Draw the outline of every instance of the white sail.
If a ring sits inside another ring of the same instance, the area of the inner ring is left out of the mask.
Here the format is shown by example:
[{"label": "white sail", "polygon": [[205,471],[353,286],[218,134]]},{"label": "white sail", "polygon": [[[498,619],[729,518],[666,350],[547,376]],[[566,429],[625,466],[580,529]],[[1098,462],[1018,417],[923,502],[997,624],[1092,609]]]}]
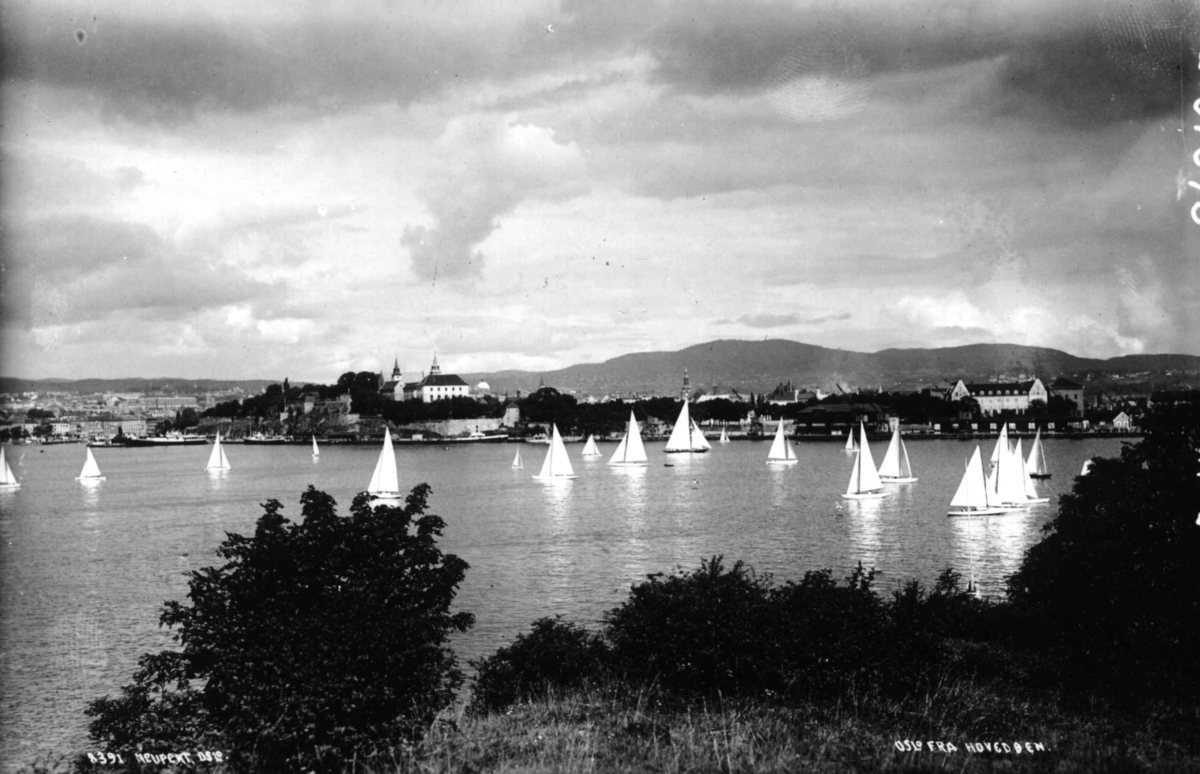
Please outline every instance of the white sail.
[{"label": "white sail", "polygon": [[1007,432],[1007,423],[1003,423],[996,442],[989,460],[992,466],[997,464],[1002,449],[1007,453],[1009,450],[1009,444]]},{"label": "white sail", "polygon": [[319,456],[320,452],[317,443],[315,439],[315,434],[312,437],[312,456]]},{"label": "white sail", "polygon": [[844,450],[848,452],[856,451],[855,434],[851,428],[847,433],[847,438]]},{"label": "white sail", "polygon": [[725,428],[722,428],[721,435],[719,439],[719,443],[723,444],[730,443],[730,439]]},{"label": "white sail", "polygon": [[556,424],[552,424],[552,432],[551,443],[539,474],[532,477],[541,480],[572,479],[576,477],[566,451],[565,446],[557,429]]},{"label": "white sail", "polygon": [[101,473],[90,447],[86,449],[86,459],[81,472],[77,479],[82,481],[93,480],[104,480],[105,478]]},{"label": "white sail", "polygon": [[602,455],[597,446],[594,436],[589,435],[581,456],[588,457],[593,457],[602,456]]},{"label": "white sail", "polygon": [[389,429],[385,428],[385,436],[382,448],[370,481],[367,491],[374,499],[385,500],[399,500],[401,496],[394,452]]},{"label": "white sail", "polygon": [[1083,463],[1079,476],[1085,476],[1089,474],[1093,464],[1093,460],[1089,459]]},{"label": "white sail", "polygon": [[850,480],[844,498],[881,497],[887,493],[882,492],[882,483],[877,472],[871,453],[864,426],[860,422],[859,454],[856,456]]},{"label": "white sail", "polygon": [[781,418],[770,450],[768,455],[767,462],[771,464],[794,464],[798,461],[791,447],[787,440],[784,428],[784,420]]},{"label": "white sail", "polygon": [[885,481],[900,482],[916,482],[916,478],[912,476],[911,465],[904,442],[900,435],[899,425],[894,431],[884,458],[880,465],[878,472],[881,479]]},{"label": "white sail", "polygon": [[701,452],[709,450],[711,447],[690,418],[688,402],[685,400],[678,418],[666,445],[663,450],[668,453],[683,452]]},{"label": "white sail", "polygon": [[518,448],[511,466],[514,469],[523,469],[523,463],[521,458],[520,449]]},{"label": "white sail", "polygon": [[628,429],[617,449],[609,460],[609,465],[620,466],[640,466],[649,464],[640,433],[639,427],[631,409]]},{"label": "white sail", "polygon": [[1025,488],[1027,477],[1023,460],[1019,451],[1009,448],[1006,433],[1002,431],[1002,443],[998,442],[994,454],[993,468],[987,478],[989,501],[994,505],[1021,505],[1027,503],[1028,499]]},{"label": "white sail", "polygon": [[1034,477],[1043,478],[1049,477],[1048,467],[1045,458],[1042,442],[1040,436],[1040,428],[1038,428],[1027,461],[1027,466],[1029,474]]},{"label": "white sail", "polygon": [[14,489],[19,487],[20,485],[6,459],[3,446],[0,446],[0,489]]},{"label": "white sail", "polygon": [[984,509],[988,506],[985,478],[983,472],[981,454],[978,446],[976,446],[957,489],[950,503],[951,508],[959,509],[964,512]]},{"label": "white sail", "polygon": [[205,469],[208,470],[229,470],[230,466],[224,452],[221,442],[220,434],[218,430],[212,451]]}]

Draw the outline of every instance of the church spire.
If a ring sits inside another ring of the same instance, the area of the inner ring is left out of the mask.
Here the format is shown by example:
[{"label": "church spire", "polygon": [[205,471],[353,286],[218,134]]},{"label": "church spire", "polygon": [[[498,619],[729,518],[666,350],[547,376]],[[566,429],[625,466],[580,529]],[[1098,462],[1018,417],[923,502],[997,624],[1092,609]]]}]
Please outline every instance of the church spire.
[{"label": "church spire", "polygon": [[401,372],[400,368],[398,364],[398,356],[394,361],[394,367],[392,373],[392,381],[401,381]]},{"label": "church spire", "polygon": [[435,350],[432,365],[431,364],[430,376],[440,374],[440,367],[437,361],[437,355]]}]

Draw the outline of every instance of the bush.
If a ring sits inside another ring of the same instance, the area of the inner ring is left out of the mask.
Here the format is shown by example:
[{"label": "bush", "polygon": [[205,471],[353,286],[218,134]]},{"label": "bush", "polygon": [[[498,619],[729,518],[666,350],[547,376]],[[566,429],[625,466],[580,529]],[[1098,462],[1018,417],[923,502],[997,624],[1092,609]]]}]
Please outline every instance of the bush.
[{"label": "bush", "polygon": [[477,671],[471,708],[475,713],[496,710],[517,702],[544,697],[550,688],[576,688],[600,679],[608,673],[607,666],[610,656],[607,646],[599,636],[579,626],[556,618],[541,618],[534,622],[530,633],[518,635],[512,645],[500,648],[493,656],[470,663]]},{"label": "bush", "polygon": [[404,507],[372,507],[365,494],[355,498],[349,519],[338,519],[333,498],[311,487],[301,497],[303,521],[296,525],[283,518],[279,501],[268,501],[252,538],[230,533],[217,552],[227,563],[190,573],[190,605],[166,602],[160,621],[172,629],[180,650],[143,655],[132,681],[117,699],[104,697],[89,704],[91,738],[109,750],[218,749],[235,751],[235,768],[282,771],[337,768],[342,760],[386,755],[396,746],[420,737],[438,711],[450,702],[463,677],[445,643],[450,633],[466,631],[474,622],[471,614],[448,612],[468,565],[456,556],[442,554],[435,543],[445,525],[440,517],[424,514],[429,487],[423,483],[412,490]]}]

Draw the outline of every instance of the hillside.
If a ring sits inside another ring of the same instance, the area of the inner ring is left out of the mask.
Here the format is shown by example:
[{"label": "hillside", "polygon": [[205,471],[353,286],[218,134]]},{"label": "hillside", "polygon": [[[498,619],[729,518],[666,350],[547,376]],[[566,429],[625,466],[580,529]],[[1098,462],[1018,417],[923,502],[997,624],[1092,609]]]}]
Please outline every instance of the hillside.
[{"label": "hillside", "polygon": [[1139,375],[1138,385],[1162,387],[1200,383],[1200,357],[1187,355],[1134,355],[1105,360],[1082,358],[1054,349],[1003,344],[981,344],[935,349],[889,349],[874,353],[861,353],[781,340],[749,341],[719,340],[671,352],[650,352],[625,355],[598,364],[583,364],[545,373],[510,371],[462,375],[470,383],[486,380],[494,393],[535,390],[540,381],[559,389],[598,395],[618,391],[669,394],[679,391],[685,367],[693,389],[710,390],[713,385],[736,388],[742,393],[767,391],[784,382],[836,392],[836,383],[887,389],[909,389],[941,380],[986,380],[1031,375],[1048,380],[1059,376],[1110,383]]}]

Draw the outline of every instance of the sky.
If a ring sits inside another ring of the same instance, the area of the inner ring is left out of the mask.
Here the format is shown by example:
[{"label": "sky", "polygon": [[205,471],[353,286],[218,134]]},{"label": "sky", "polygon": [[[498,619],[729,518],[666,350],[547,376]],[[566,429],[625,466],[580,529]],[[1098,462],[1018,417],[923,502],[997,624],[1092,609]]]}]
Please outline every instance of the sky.
[{"label": "sky", "polygon": [[428,370],[435,353],[444,371],[550,370],[641,351],[675,350],[714,339],[786,339],[858,351],[995,342],[1045,346],[1092,358],[1141,353],[1200,353],[1200,228],[1188,211],[1200,198],[1200,111],[1200,5],[1182,0],[850,0],[843,2],[616,0],[401,2],[12,0],[0,6],[0,374],[27,378],[154,377],[336,380],[345,371],[402,369],[406,380]]}]

